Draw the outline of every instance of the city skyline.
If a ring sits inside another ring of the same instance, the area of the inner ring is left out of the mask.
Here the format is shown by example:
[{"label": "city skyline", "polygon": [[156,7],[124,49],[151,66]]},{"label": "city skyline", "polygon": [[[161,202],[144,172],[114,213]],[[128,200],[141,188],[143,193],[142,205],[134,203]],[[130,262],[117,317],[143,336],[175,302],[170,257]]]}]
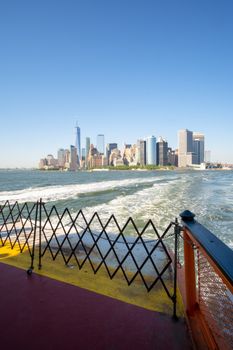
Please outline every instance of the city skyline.
[{"label": "city skyline", "polygon": [[185,2],[181,0],[162,2],[147,0],[109,2],[108,0],[78,2],[70,1],[41,1],[37,3],[25,0],[21,2],[13,1],[1,3],[0,20],[2,53],[0,57],[0,116],[1,120],[0,155],[0,168],[29,167],[37,167],[37,161],[43,154],[54,153],[64,145],[75,144],[75,132],[73,126],[77,120],[82,129],[81,144],[85,146],[85,136],[89,136],[94,143],[98,134],[105,134],[105,145],[109,142],[124,143],[133,143],[150,135],[161,136],[167,139],[173,149],[178,147],[177,131],[183,128],[204,132],[206,139],[206,150],[211,149],[211,161],[233,163],[232,141],[233,119],[233,48],[231,44],[233,35],[233,2],[225,0],[219,2],[210,0]]},{"label": "city skyline", "polygon": [[[211,151],[205,149],[205,135],[201,132],[193,131],[186,129],[182,129],[178,131],[178,149],[172,149],[167,141],[162,137],[157,138],[153,135],[143,139],[138,139],[133,144],[125,143],[123,148],[118,147],[118,143],[107,143],[105,148],[105,134],[98,134],[96,138],[96,144],[92,143],[90,137],[85,137],[86,147],[82,147],[80,139],[81,129],[76,122],[75,131],[76,129],[76,145],[70,145],[70,148],[60,148],[57,152],[57,157],[50,153],[45,157],[40,159],[39,166],[39,170],[68,170],[72,171],[88,169],[101,168],[112,166],[141,167],[168,166],[185,168],[192,167],[204,169],[215,166],[211,160]],[[78,156],[78,148],[81,149],[81,157]]]},{"label": "city skyline", "polygon": [[[44,156],[57,155],[59,160],[59,151],[64,151],[75,147],[76,151],[76,156],[78,168],[80,166],[78,154],[77,144],[81,151],[81,160],[85,153],[85,158],[87,154],[86,149],[90,149],[90,145],[96,148],[100,154],[106,155],[108,144],[115,145],[119,150],[122,153],[127,145],[134,146],[138,147],[139,142],[145,142],[147,146],[146,160],[148,165],[156,165],[159,150],[158,145],[159,142],[165,142],[168,148],[175,151],[179,151],[180,139],[180,132],[187,132],[191,134],[192,146],[187,146],[187,151],[193,150],[192,152],[200,153],[197,148],[195,152],[195,143],[198,141],[200,148],[200,138],[203,138],[203,145],[202,151],[203,155],[199,160],[198,165],[204,160],[204,151],[208,153],[212,163],[220,163],[227,164],[227,162],[222,162],[216,161],[212,159],[212,151],[208,149],[204,146],[206,142],[204,133],[195,131],[191,131],[187,129],[181,129],[176,131],[177,139],[177,146],[173,148],[166,136],[151,135],[144,137],[138,137],[130,143],[128,142],[112,143],[120,137],[115,137],[115,139],[108,142],[109,140],[105,142],[106,137],[103,133],[95,135],[92,139],[84,134],[81,130],[80,126],[76,121],[74,136],[74,140],[70,140],[70,142],[65,146],[61,144],[59,148],[52,152],[51,149],[56,149],[53,147],[45,152]],[[149,148],[151,147],[156,149],[156,153],[151,159]],[[28,168],[37,168],[38,166],[38,159],[33,161],[36,165]],[[101,149],[99,148],[98,143],[102,143]],[[39,158],[42,159],[43,155],[40,154]],[[150,145],[152,140],[153,145],[154,146]],[[27,167],[22,166],[22,168],[27,168]],[[81,134],[82,135],[82,142],[81,139]],[[71,149],[69,153],[72,153]],[[15,169],[15,166],[11,167]]]}]

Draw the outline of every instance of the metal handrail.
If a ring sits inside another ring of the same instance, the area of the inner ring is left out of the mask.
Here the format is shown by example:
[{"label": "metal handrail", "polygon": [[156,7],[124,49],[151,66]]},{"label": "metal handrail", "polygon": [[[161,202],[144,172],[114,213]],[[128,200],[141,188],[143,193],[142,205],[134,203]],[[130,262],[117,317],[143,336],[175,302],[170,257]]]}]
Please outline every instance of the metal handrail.
[{"label": "metal handrail", "polygon": [[[233,349],[233,251],[212,233],[194,219],[195,215],[188,210],[180,214],[183,226],[184,254],[185,291],[186,307],[187,315],[193,327],[193,334],[197,334],[197,325],[202,333],[209,349],[214,350],[229,349]],[[196,318],[197,322],[193,322]]]},{"label": "metal handrail", "polygon": [[210,231],[194,219],[194,214],[188,211],[186,211],[180,214],[182,219],[183,227],[187,229],[191,234],[196,243],[202,247],[202,248],[209,257],[216,265],[216,266],[221,272],[223,274],[227,281],[231,286],[233,291],[233,250],[231,249]]}]

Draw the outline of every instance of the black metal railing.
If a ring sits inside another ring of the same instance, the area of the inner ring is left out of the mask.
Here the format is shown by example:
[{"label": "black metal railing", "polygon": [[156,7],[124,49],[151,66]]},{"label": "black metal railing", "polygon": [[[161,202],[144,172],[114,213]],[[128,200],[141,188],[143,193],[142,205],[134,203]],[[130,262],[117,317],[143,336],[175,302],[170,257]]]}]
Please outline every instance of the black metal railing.
[{"label": "black metal railing", "polygon": [[49,207],[40,200],[36,203],[12,204],[7,201],[0,209],[0,242],[1,246],[9,245],[12,250],[17,244],[21,253],[28,251],[30,259],[30,266],[27,272],[31,274],[34,268],[35,256],[37,254],[40,269],[42,268],[45,255],[49,253],[53,261],[60,255],[65,264],[75,263],[80,270],[88,263],[95,275],[101,268],[105,268],[110,279],[112,280],[120,271],[129,286],[139,278],[149,293],[160,282],[166,294],[173,304],[173,317],[176,317],[177,291],[177,258],[180,227],[177,219],[169,224],[162,234],[158,232],[151,219],[140,230],[132,218],[129,218],[121,228],[115,216],[111,215],[107,221],[103,223],[98,213],[94,213],[88,221],[82,210],[74,214],[67,208],[60,213],[56,206]]},{"label": "black metal railing", "polygon": [[1,246],[6,246],[4,245],[9,244],[12,250],[17,244],[21,253],[27,250],[32,258],[35,245],[33,242],[35,237],[36,229],[36,224],[38,212],[38,203],[29,204],[25,203],[21,205],[17,202],[11,205],[9,201],[6,201],[4,205],[0,206],[0,242]]}]

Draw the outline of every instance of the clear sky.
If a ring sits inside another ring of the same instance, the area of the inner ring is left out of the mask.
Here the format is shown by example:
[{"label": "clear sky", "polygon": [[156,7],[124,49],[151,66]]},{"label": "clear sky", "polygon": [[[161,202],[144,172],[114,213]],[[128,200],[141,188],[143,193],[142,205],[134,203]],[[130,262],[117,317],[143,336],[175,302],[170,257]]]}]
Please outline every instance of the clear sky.
[{"label": "clear sky", "polygon": [[37,166],[39,159],[50,153],[56,154],[57,149],[61,147],[66,148],[75,142],[74,127],[77,119],[81,128],[82,140],[88,135],[95,145],[97,133],[104,133],[106,142],[133,143],[139,138],[150,135],[163,136],[173,148],[177,147],[177,130],[183,128],[204,132],[206,136],[206,148],[211,150],[213,160],[233,162],[233,0],[218,0],[42,0],[1,0],[0,8],[0,167]]}]

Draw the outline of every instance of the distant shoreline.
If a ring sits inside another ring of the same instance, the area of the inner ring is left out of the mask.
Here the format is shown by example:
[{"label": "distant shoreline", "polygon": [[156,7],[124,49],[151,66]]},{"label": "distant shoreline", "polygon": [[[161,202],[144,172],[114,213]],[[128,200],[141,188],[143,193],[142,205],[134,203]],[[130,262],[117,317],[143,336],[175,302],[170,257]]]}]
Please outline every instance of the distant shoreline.
[{"label": "distant shoreline", "polygon": [[202,169],[190,167],[184,168],[172,166],[165,166],[163,167],[157,166],[149,168],[139,167],[125,167],[121,166],[123,167],[113,167],[103,168],[83,169],[79,169],[75,171],[66,170],[60,169],[49,169],[27,168],[0,168],[0,171],[29,171],[48,172],[73,173],[78,172],[76,173],[83,172],[106,172],[111,171],[109,172],[124,171],[136,171],[140,172],[161,171],[232,171],[233,169],[233,168],[228,168],[224,167],[220,168],[210,168]]},{"label": "distant shoreline", "polygon": [[71,170],[56,169],[50,168],[52,169],[37,169],[35,170],[48,172],[52,171],[61,172],[99,172],[118,171],[137,171],[141,172],[150,171],[167,171],[176,170],[179,168],[172,166],[166,166],[162,167],[158,166],[145,168],[143,167],[130,167],[124,166],[126,167],[121,166],[123,167],[105,167],[101,168],[83,169],[79,169],[71,171]]}]

